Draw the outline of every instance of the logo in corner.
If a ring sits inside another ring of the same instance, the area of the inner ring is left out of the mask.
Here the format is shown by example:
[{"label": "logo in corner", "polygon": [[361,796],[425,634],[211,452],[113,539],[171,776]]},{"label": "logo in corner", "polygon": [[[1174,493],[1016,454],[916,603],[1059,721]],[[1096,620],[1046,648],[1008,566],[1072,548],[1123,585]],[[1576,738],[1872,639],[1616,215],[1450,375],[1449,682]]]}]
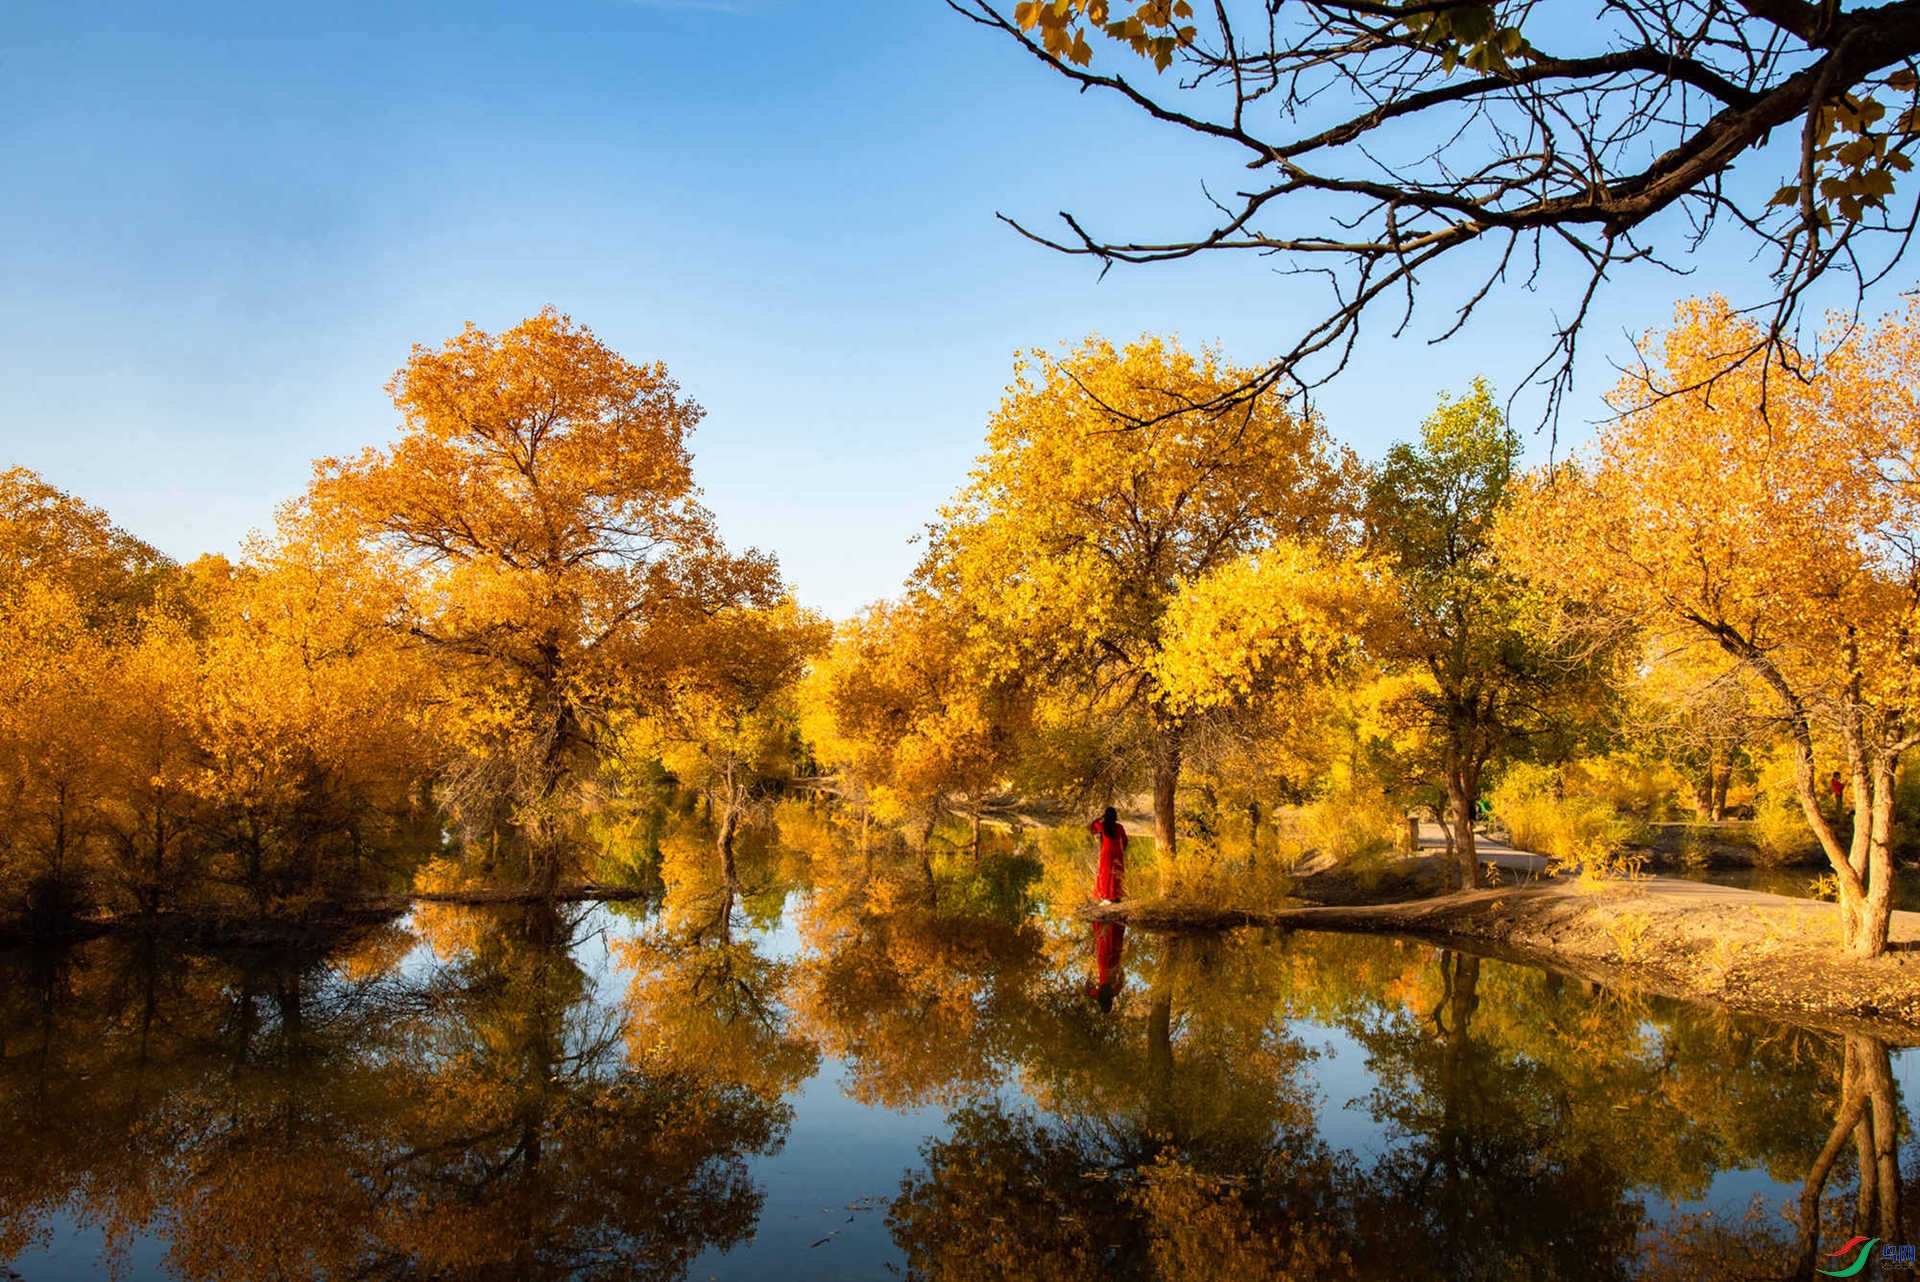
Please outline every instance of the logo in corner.
[{"label": "logo in corner", "polygon": [[1858,1255],[1851,1264],[1844,1268],[1830,1270],[1821,1268],[1815,1271],[1830,1277],[1847,1278],[1860,1274],[1865,1267],[1875,1245],[1880,1241],[1876,1238],[1871,1239],[1856,1236],[1836,1250],[1825,1253],[1830,1260],[1842,1256],[1860,1246]]}]

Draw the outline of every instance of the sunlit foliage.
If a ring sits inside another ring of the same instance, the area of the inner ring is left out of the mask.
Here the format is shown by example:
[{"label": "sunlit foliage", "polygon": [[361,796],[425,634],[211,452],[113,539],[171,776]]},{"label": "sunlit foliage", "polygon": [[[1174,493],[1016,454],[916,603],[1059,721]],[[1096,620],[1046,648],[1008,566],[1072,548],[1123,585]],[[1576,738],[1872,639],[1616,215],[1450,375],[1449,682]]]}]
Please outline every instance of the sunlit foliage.
[{"label": "sunlit foliage", "polygon": [[1270,398],[1199,410],[1247,376],[1211,351],[1191,355],[1169,340],[1146,337],[1120,349],[1097,337],[1059,354],[1036,352],[1022,359],[1008,394],[988,426],[987,448],[966,487],[945,510],[917,579],[923,590],[949,598],[965,612],[968,639],[986,654],[990,671],[1067,692],[1085,707],[1109,713],[1128,730],[1113,738],[1143,744],[1154,798],[1156,848],[1171,853],[1175,844],[1175,802],[1185,734],[1182,712],[1162,678],[1161,657],[1171,639],[1169,610],[1182,593],[1242,557],[1283,542],[1337,550],[1347,538],[1358,466],[1314,417],[1296,415]]},{"label": "sunlit foliage", "polygon": [[769,605],[778,597],[778,579],[770,557],[728,554],[695,495],[686,438],[701,414],[659,365],[638,365],[621,358],[568,318],[548,310],[495,337],[472,326],[437,350],[419,346],[389,387],[405,421],[393,446],[319,464],[311,495],[314,509],[368,555],[388,559],[403,588],[396,621],[430,652],[447,685],[440,729],[462,754],[445,801],[470,835],[481,837],[509,823],[524,836],[533,881],[551,887],[561,875],[582,780],[590,777],[609,712],[630,703],[633,674],[666,630],[688,617],[730,607]]},{"label": "sunlit foliage", "polygon": [[[1645,343],[1645,364],[1625,379],[1618,393],[1625,415],[1604,430],[1589,456],[1539,481],[1509,527],[1508,542],[1530,570],[1571,596],[1639,622],[1674,648],[1684,648],[1764,690],[1794,749],[1799,802],[1838,880],[1848,947],[1871,957],[1885,950],[1894,874],[1891,843],[1896,768],[1917,741],[1915,625],[1920,598],[1916,461],[1920,459],[1920,314],[1912,304],[1871,330],[1848,335],[1808,382],[1764,378],[1756,368],[1700,389],[1698,375],[1752,328],[1722,300],[1683,304],[1670,331]],[[1822,807],[1815,775],[1817,739],[1836,738],[1861,816],[1848,839]]]}]

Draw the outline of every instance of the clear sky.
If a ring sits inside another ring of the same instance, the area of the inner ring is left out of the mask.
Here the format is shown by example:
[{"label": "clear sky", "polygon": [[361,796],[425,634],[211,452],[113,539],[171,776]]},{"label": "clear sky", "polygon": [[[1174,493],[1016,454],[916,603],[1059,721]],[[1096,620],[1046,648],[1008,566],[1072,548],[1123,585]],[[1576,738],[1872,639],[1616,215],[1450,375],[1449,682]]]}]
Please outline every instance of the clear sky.
[{"label": "clear sky", "polygon": [[[1254,363],[1276,353],[1318,302],[1305,285],[1245,256],[1109,273],[1018,240],[995,211],[1043,221],[1065,207],[1125,236],[1178,232],[1205,217],[1198,179],[1238,160],[1084,95],[936,0],[803,4],[795,0],[550,0],[546,3],[94,4],[11,0],[0,27],[0,463],[29,465],[179,558],[231,549],[307,481],[311,459],[388,440],[397,416],[381,389],[413,342],[437,343],[469,321],[498,330],[552,302],[633,360],[662,359],[709,415],[694,441],[697,474],[730,542],[776,550],[805,602],[840,616],[894,591],[916,556],[910,540],[961,482],[1019,348],[1156,329]],[[1532,294],[1513,288],[1460,340],[1429,348],[1438,315],[1407,339],[1369,338],[1354,369],[1318,398],[1333,430],[1369,457],[1410,433],[1438,393],[1484,371],[1505,391],[1532,362],[1572,280],[1549,275]],[[1755,265],[1727,256],[1684,281],[1646,270],[1626,278],[1597,315],[1563,438],[1583,436],[1631,332],[1661,323],[1678,294],[1752,284]]]}]

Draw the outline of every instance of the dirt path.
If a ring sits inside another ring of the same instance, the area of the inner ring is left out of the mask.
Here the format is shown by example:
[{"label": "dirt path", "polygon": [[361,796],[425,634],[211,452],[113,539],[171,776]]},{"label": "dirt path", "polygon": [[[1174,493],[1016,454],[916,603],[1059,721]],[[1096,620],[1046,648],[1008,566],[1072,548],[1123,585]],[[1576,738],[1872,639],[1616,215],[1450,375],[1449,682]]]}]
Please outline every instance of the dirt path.
[{"label": "dirt path", "polygon": [[1545,965],[1605,984],[1717,1004],[1835,1031],[1867,1032],[1901,1044],[1920,1044],[1920,913],[1894,913],[1889,955],[1869,961],[1840,954],[1837,905],[1682,880],[1647,879],[1590,890],[1570,881],[1475,891],[1397,903],[1305,905],[1253,913],[1134,902],[1086,908],[1087,919],[1119,921],[1149,930],[1195,930],[1251,925],[1400,935]]}]

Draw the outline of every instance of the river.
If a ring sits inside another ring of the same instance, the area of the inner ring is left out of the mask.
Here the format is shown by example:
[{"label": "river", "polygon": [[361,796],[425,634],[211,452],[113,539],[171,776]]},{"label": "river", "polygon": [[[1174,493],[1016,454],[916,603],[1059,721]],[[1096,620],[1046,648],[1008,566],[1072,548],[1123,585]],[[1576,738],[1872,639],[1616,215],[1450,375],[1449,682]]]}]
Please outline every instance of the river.
[{"label": "river", "polygon": [[1013,878],[981,887],[858,897],[792,881],[644,906],[488,907],[429,905],[327,951],[181,951],[120,939],[0,956],[0,1255],[17,1278],[495,1278],[798,1279],[1749,1278],[1851,1262],[1824,1254],[1855,1236],[1920,1241],[1898,1190],[1916,1174],[1910,1112],[1920,1061],[1906,1048],[1586,985],[1551,972],[1390,939],[1243,931],[1215,938],[1103,933],[1051,913]]}]

